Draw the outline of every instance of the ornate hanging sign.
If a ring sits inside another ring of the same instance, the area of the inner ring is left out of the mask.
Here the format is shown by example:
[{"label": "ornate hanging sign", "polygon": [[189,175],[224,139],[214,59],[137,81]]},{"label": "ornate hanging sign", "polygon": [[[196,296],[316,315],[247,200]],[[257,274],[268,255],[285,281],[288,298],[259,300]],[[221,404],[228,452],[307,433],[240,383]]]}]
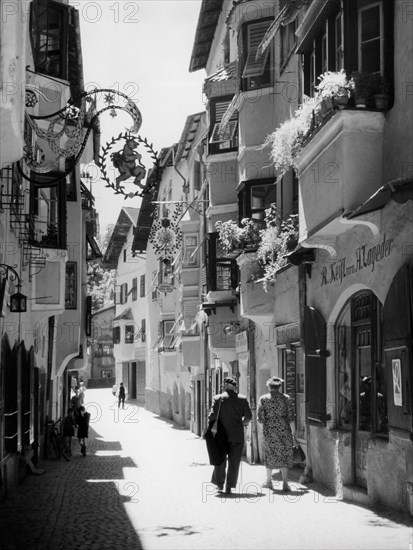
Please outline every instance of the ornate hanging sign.
[{"label": "ornate hanging sign", "polygon": [[172,260],[176,252],[181,248],[182,240],[182,232],[178,224],[181,217],[182,205],[178,203],[173,214],[169,219],[169,210],[165,209],[162,218],[159,218],[159,214],[157,210],[155,211],[154,220],[149,237],[149,241],[152,245],[156,255],[160,257],[163,260]]},{"label": "ornate hanging sign", "polygon": [[[100,115],[109,110],[112,117],[117,117],[117,109],[125,112],[132,118],[132,126],[124,133],[113,139],[104,147],[97,163],[107,187],[112,188],[116,194],[123,194],[125,199],[145,195],[158,181],[158,177],[152,177],[150,186],[141,182],[148,172],[141,161],[141,154],[136,150],[141,143],[149,153],[154,163],[155,176],[160,172],[159,162],[157,153],[147,139],[138,135],[142,122],[142,117],[137,105],[124,93],[110,89],[98,89],[83,93],[80,97],[79,108],[70,99],[64,107],[52,113],[45,115],[29,114],[29,110],[34,108],[41,99],[51,102],[39,88],[28,84],[26,91],[26,120],[31,131],[41,140],[45,141],[55,158],[46,158],[45,152],[41,148],[41,142],[29,140],[24,149],[23,161],[30,170],[30,177],[20,170],[24,178],[30,181],[40,175],[57,170],[60,158],[68,159],[65,173],[59,173],[59,179],[69,174],[79,161],[95,123]],[[116,172],[112,180],[108,174],[108,154]],[[131,178],[132,184],[138,187],[128,191],[122,183]],[[113,151],[114,146],[120,142],[123,146],[117,151]],[[103,106],[98,107],[98,103],[103,96]]]}]

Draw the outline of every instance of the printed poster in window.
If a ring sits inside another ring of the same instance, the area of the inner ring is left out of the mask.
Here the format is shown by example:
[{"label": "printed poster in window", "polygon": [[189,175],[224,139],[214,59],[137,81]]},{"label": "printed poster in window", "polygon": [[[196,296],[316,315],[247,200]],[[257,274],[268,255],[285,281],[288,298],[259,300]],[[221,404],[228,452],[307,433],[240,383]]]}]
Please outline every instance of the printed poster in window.
[{"label": "printed poster in window", "polygon": [[402,392],[401,369],[401,359],[393,359],[392,362],[393,387],[394,397],[394,404],[397,406],[402,406]]}]

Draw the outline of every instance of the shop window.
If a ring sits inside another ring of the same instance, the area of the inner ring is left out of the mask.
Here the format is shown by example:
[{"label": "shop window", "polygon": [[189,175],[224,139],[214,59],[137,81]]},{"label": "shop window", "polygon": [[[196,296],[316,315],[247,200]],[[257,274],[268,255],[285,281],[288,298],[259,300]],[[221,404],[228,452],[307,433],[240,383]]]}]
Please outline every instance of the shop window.
[{"label": "shop window", "polygon": [[208,291],[228,290],[235,289],[238,284],[238,267],[235,259],[228,258],[218,238],[218,233],[208,233],[206,264],[207,287]]},{"label": "shop window", "polygon": [[101,378],[112,378],[112,370],[102,370],[101,373]]},{"label": "shop window", "polygon": [[140,278],[140,297],[145,297],[145,275],[141,275]]},{"label": "shop window", "polygon": [[216,99],[211,100],[209,106],[210,121],[208,153],[211,154],[233,151],[237,150],[238,146],[238,114],[235,113],[227,125],[224,132],[221,132],[221,124],[222,118],[229,106],[232,99],[232,95],[224,98]]},{"label": "shop window", "polygon": [[112,331],[113,337],[113,343],[116,344],[120,344],[121,338],[121,330],[120,326],[116,326],[115,328],[114,326]]},{"label": "shop window", "polygon": [[196,267],[199,265],[198,254],[198,235],[184,235],[184,250],[183,263],[183,267]]},{"label": "shop window", "polygon": [[67,262],[66,265],[65,291],[65,309],[76,309],[77,305],[77,262]]},{"label": "shop window", "polygon": [[238,196],[239,222],[244,218],[250,218],[264,222],[265,214],[265,210],[269,208],[272,204],[276,203],[276,193],[277,187],[274,179],[270,178],[269,179],[257,180],[251,180],[244,182],[240,189]]},{"label": "shop window", "polygon": [[34,62],[36,72],[67,80],[68,72],[68,8],[63,4],[56,2],[44,0],[37,0],[31,4],[31,15],[30,19],[31,35]]},{"label": "shop window", "polygon": [[272,18],[268,18],[257,21],[249,22],[243,25],[241,32],[241,45],[240,49],[241,71],[241,87],[243,91],[265,87],[272,85],[273,81],[273,72],[274,66],[273,62],[272,47],[267,48],[262,55],[257,55],[258,48],[273,20]]},{"label": "shop window", "polygon": [[335,328],[336,352],[337,386],[336,393],[337,412],[336,419],[337,425],[345,429],[380,434],[388,434],[387,393],[387,386],[385,372],[385,367],[381,360],[381,307],[376,297],[371,292],[364,292],[353,297],[347,304],[341,313]]},{"label": "shop window", "polygon": [[126,325],[125,328],[125,343],[129,344],[134,342],[134,325]]}]

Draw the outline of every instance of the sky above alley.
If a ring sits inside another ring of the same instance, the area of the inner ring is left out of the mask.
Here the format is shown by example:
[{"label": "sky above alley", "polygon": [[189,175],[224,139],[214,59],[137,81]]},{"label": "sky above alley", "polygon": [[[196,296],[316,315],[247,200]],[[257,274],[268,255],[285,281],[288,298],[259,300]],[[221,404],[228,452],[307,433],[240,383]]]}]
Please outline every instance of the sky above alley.
[{"label": "sky above alley", "polygon": [[[188,70],[200,7],[202,0],[101,0],[97,2],[85,0],[69,0],[79,11],[80,18],[85,88],[112,88],[126,94],[136,103],[142,114],[143,121],[140,134],[154,144],[156,151],[179,141],[187,116],[203,110],[202,83],[205,77],[203,70],[190,74]],[[116,196],[103,183],[93,182],[93,191],[100,216],[101,233],[105,233],[106,225],[116,222],[120,210],[123,206],[140,207],[140,198],[125,199]],[[125,129],[117,118],[113,119],[106,113],[101,117],[102,135],[102,145]]]}]

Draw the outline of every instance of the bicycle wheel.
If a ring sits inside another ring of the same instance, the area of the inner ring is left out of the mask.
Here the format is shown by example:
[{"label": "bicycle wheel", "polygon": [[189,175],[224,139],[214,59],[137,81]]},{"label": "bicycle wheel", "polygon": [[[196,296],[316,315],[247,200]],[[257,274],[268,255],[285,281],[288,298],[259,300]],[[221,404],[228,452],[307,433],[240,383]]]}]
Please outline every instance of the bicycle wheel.
[{"label": "bicycle wheel", "polygon": [[60,453],[63,457],[68,463],[70,460],[70,456],[66,448],[65,442],[62,435],[60,434],[56,437],[58,438],[58,442],[60,449]]},{"label": "bicycle wheel", "polygon": [[56,458],[57,459],[59,459],[61,455],[61,453],[57,438],[57,435],[54,429],[55,428],[53,428],[50,433],[50,435],[51,445]]}]

